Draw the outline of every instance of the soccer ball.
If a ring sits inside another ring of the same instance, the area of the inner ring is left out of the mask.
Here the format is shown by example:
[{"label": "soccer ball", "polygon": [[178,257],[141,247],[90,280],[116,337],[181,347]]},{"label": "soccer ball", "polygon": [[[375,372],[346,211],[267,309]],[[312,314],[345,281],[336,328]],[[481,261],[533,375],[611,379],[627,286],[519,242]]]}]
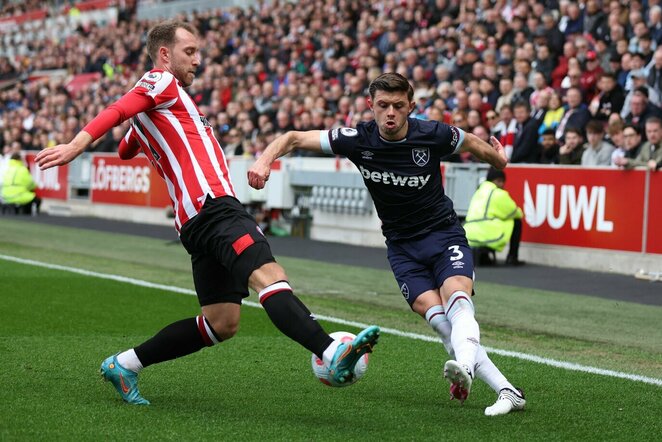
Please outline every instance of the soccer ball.
[{"label": "soccer ball", "polygon": [[[333,385],[329,380],[329,373],[328,366],[314,354],[311,355],[311,364],[313,373],[319,380],[319,381],[328,386],[346,387],[353,384],[365,375],[368,365],[369,357],[368,353],[366,353],[360,357],[354,368],[354,376],[352,380],[341,385]],[[348,332],[340,331],[329,334],[333,339],[343,342],[350,342],[354,340],[356,336]]]}]

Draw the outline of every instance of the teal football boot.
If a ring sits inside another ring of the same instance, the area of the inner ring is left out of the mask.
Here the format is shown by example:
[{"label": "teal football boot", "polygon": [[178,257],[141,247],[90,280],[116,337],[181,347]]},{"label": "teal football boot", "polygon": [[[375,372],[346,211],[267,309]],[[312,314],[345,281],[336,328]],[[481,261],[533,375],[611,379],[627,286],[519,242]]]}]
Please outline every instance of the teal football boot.
[{"label": "teal football boot", "polygon": [[354,376],[354,368],[360,357],[367,353],[371,353],[375,344],[376,346],[380,333],[380,328],[377,326],[370,326],[359,333],[352,342],[340,343],[329,366],[329,380],[332,385],[339,386],[344,384],[352,380]]},{"label": "teal football boot", "polygon": [[138,387],[138,374],[121,366],[118,362],[116,354],[105,359],[101,365],[100,371],[102,378],[106,381],[110,381],[118,392],[124,401],[131,404],[140,405],[148,405],[151,403],[141,396]]}]

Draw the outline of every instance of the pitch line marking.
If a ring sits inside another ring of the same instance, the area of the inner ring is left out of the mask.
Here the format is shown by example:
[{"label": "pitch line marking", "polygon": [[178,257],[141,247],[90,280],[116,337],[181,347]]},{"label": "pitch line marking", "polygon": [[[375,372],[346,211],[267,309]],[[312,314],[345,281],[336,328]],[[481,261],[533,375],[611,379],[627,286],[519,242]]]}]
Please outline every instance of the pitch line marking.
[{"label": "pitch line marking", "polygon": [[[486,352],[537,363],[563,369],[624,379],[655,385],[662,386],[662,379],[615,371],[547,358],[519,352],[505,350],[484,346]],[[103,273],[39,261],[0,254],[0,259],[17,263],[62,271],[126,283],[138,286],[194,296],[196,295],[194,290],[154,283],[147,281],[116,275]],[[407,332],[396,329],[380,327],[382,333],[428,342],[441,343],[441,339],[430,336]],[[315,318],[338,324],[351,326],[364,329],[368,324],[343,319],[330,316],[316,314]],[[250,301],[243,301],[243,305],[258,308],[263,308],[259,303]]]}]

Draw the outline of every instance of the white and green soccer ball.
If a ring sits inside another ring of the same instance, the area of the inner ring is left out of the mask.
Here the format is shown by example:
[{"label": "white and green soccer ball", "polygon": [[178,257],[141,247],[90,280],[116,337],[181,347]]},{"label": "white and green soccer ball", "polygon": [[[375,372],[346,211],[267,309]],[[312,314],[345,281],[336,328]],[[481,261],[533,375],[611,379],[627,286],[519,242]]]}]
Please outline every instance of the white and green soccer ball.
[{"label": "white and green soccer ball", "polygon": [[[341,387],[352,385],[364,376],[367,370],[369,359],[369,354],[366,353],[360,357],[354,368],[354,376],[352,380],[342,385],[334,385],[329,379],[329,370],[327,365],[314,354],[311,355],[311,364],[313,373],[319,380],[319,381],[328,386]],[[342,342],[350,342],[354,340],[356,336],[351,333],[343,331],[340,331],[329,334],[333,339]]]}]

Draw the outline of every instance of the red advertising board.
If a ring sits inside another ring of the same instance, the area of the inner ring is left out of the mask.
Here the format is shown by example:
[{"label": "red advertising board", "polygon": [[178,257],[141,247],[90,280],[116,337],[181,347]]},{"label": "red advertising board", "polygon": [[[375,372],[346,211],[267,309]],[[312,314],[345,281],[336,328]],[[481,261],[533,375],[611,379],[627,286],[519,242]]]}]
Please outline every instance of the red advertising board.
[{"label": "red advertising board", "polygon": [[522,240],[526,242],[640,252],[642,248],[644,206],[645,170],[592,169],[567,167],[525,167],[509,166],[506,170],[507,177],[506,188],[525,213]]},{"label": "red advertising board", "polygon": [[648,224],[647,237],[646,252],[651,253],[662,254],[662,171],[651,172],[650,181],[650,186],[648,210]]},{"label": "red advertising board", "polygon": [[37,189],[35,193],[42,198],[46,198],[62,200],[67,200],[68,194],[68,165],[60,166],[45,170],[41,170],[34,161],[36,154],[32,153],[28,153],[25,158],[31,173],[37,185]]},{"label": "red advertising board", "polygon": [[146,157],[141,155],[130,160],[122,160],[115,155],[103,155],[99,154],[93,156],[92,163],[91,192],[91,202],[96,203],[117,204],[152,207],[169,207],[171,203],[164,180],[154,170]]}]

